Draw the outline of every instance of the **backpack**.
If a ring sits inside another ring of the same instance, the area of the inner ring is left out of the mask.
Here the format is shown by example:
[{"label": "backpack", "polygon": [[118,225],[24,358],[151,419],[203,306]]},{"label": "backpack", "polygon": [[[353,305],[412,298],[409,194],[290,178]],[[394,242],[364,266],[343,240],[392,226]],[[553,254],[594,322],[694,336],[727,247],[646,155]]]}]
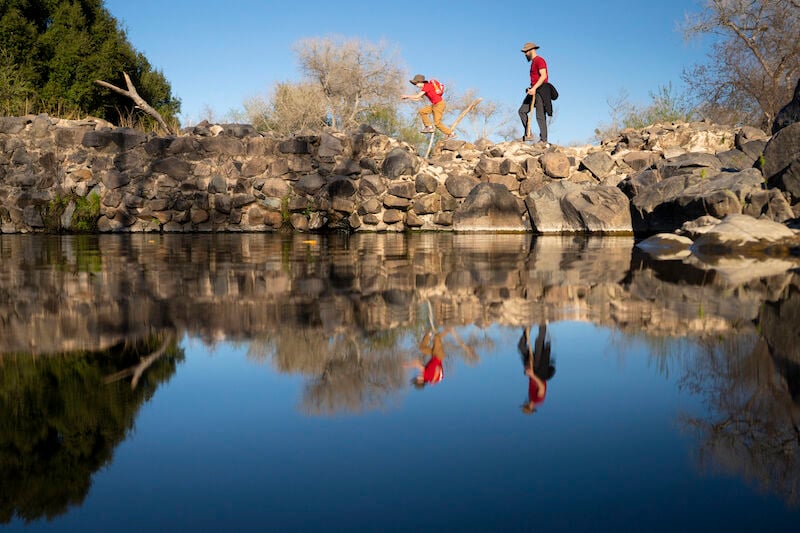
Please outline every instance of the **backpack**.
[{"label": "backpack", "polygon": [[434,90],[437,95],[442,95],[445,89],[445,85],[440,82],[437,80],[433,79],[429,81],[432,86],[433,86]]}]

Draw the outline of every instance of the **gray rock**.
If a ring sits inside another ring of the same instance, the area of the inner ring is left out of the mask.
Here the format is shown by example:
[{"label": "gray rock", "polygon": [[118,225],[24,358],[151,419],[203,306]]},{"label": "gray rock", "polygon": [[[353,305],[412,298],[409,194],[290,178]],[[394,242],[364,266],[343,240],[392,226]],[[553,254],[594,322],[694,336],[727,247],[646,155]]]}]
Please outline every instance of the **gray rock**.
[{"label": "gray rock", "polygon": [[622,158],[623,162],[630,166],[635,171],[641,171],[649,168],[653,165],[660,159],[660,155],[651,151],[637,151],[633,152],[629,152]]},{"label": "gray rock", "polygon": [[336,156],[341,154],[344,149],[344,144],[341,140],[327,133],[323,133],[320,137],[320,143],[318,151],[318,156],[323,159],[327,159],[331,160]]},{"label": "gray rock", "polygon": [[591,185],[583,188],[567,192],[561,203],[566,219],[577,221],[578,225],[575,231],[582,232],[613,234],[632,234],[633,232],[628,198],[618,188],[600,185]]},{"label": "gray rock", "polygon": [[657,259],[662,260],[669,260],[682,259],[691,255],[690,247],[692,246],[693,242],[690,238],[672,233],[660,233],[652,236],[636,244],[636,247],[647,253]]},{"label": "gray rock", "polygon": [[474,187],[462,204],[454,213],[453,221],[456,231],[524,231],[516,197],[503,185],[488,183],[481,183]]},{"label": "gray rock", "polygon": [[289,154],[310,154],[309,144],[306,140],[295,137],[284,141],[280,142],[277,149],[282,153]]},{"label": "gray rock", "polygon": [[364,197],[381,195],[386,192],[387,189],[385,181],[378,175],[368,175],[361,178],[359,188],[359,193]]},{"label": "gray rock", "polygon": [[383,205],[389,208],[393,208],[406,209],[411,206],[411,200],[392,195],[386,195],[383,200]]},{"label": "gray rock", "polygon": [[418,162],[418,158],[402,148],[395,148],[387,155],[383,162],[381,169],[381,173],[388,178],[393,180],[398,178],[403,175],[415,175]]},{"label": "gray rock", "polygon": [[770,180],[770,185],[776,187],[780,190],[788,193],[791,198],[793,204],[800,202],[800,159],[791,162],[789,166]]},{"label": "gray rock", "polygon": [[210,193],[227,193],[227,180],[223,177],[219,175],[216,175],[211,178],[207,190]]},{"label": "gray rock", "polygon": [[32,121],[32,117],[0,117],[0,133],[14,135],[24,130],[27,125]]},{"label": "gray rock", "polygon": [[744,145],[752,141],[757,140],[765,141],[768,139],[769,135],[757,128],[749,126],[744,126],[736,132],[734,140],[734,146],[738,149],[742,149]]},{"label": "gray rock", "polygon": [[266,196],[278,198],[283,198],[289,196],[291,189],[290,185],[285,180],[277,178],[270,178],[265,180],[261,189],[262,193]]},{"label": "gray rock", "polygon": [[792,100],[783,107],[778,113],[773,123],[772,130],[773,135],[774,135],[783,129],[794,124],[800,123],[800,77],[795,88]]},{"label": "gray rock", "polygon": [[445,187],[452,197],[457,198],[466,198],[473,189],[480,183],[479,179],[470,176],[458,175],[450,175],[445,182]]},{"label": "gray rock", "polygon": [[192,165],[184,160],[174,157],[168,157],[168,158],[157,160],[152,163],[151,170],[154,172],[166,174],[172,178],[179,181],[183,180],[189,176],[192,170]]},{"label": "gray rock", "polygon": [[546,175],[552,178],[561,179],[569,177],[570,166],[570,160],[565,154],[558,152],[548,152],[541,156],[540,162]]},{"label": "gray rock", "polygon": [[680,175],[665,179],[639,193],[631,202],[634,230],[638,232],[671,232],[678,228],[685,222],[706,215],[721,217],[733,213],[741,213],[742,206],[749,194],[762,189],[763,181],[759,172],[755,169],[748,169],[741,172],[722,172],[703,178],[698,175]]},{"label": "gray rock", "polygon": [[765,148],[768,141],[765,139],[759,139],[744,143],[740,149],[750,158],[755,162],[763,153]]},{"label": "gray rock", "polygon": [[337,176],[326,185],[326,192],[331,199],[343,197],[344,198],[350,198],[356,194],[356,187],[352,180],[348,178],[340,176]]},{"label": "gray rock", "polygon": [[130,182],[130,177],[126,174],[120,172],[115,169],[112,169],[101,175],[101,182],[109,189],[117,189],[126,185]]},{"label": "gray rock", "polygon": [[314,195],[326,185],[326,180],[317,174],[311,174],[302,177],[295,183],[294,188],[298,191],[310,195]]},{"label": "gray rock", "polygon": [[295,230],[303,232],[308,231],[309,227],[309,222],[308,218],[304,215],[295,213],[291,215],[289,221],[291,225]]},{"label": "gray rock", "polygon": [[419,193],[433,193],[437,191],[439,183],[437,179],[433,176],[425,173],[420,173],[415,180],[415,191]]},{"label": "gray rock", "polygon": [[763,156],[763,174],[770,183],[778,179],[783,172],[795,161],[800,160],[800,122],[795,122],[779,130],[766,145]]},{"label": "gray rock", "polygon": [[218,136],[216,137],[204,137],[199,140],[202,149],[210,153],[231,156],[236,156],[243,155],[245,151],[244,143],[240,140],[234,137],[224,136]]},{"label": "gray rock", "polygon": [[579,168],[583,168],[589,171],[597,179],[601,180],[607,176],[615,166],[615,161],[607,154],[603,152],[595,152],[590,154],[589,154],[582,160]]},{"label": "gray rock", "polygon": [[711,154],[699,152],[691,152],[661,161],[656,166],[663,180],[675,176],[690,173],[697,170],[718,171],[722,169],[722,163],[717,157]]},{"label": "gray rock", "polygon": [[723,152],[717,153],[716,156],[721,162],[723,170],[732,171],[740,171],[748,168],[752,168],[758,157],[751,157],[739,149],[732,149]]},{"label": "gray rock", "polygon": [[441,211],[441,199],[439,195],[435,194],[428,194],[415,199],[412,207],[414,212],[421,215],[426,214],[432,214]]},{"label": "gray rock", "polygon": [[592,184],[584,185],[562,181],[550,183],[526,197],[525,202],[529,215],[532,230],[544,234],[579,233],[594,232],[631,234],[632,228],[628,199],[619,188]]},{"label": "gray rock", "polygon": [[388,194],[407,199],[411,199],[415,196],[416,192],[415,184],[411,182],[407,181],[398,182],[390,183],[388,187]]},{"label": "gray rock", "polygon": [[382,219],[384,223],[389,224],[393,224],[404,221],[405,212],[395,209],[387,209],[384,213]]},{"label": "gray rock", "polygon": [[351,159],[345,159],[335,166],[333,170],[334,174],[346,176],[353,176],[361,174],[361,168],[359,163]]},{"label": "gray rock", "polygon": [[768,190],[760,190],[751,192],[746,198],[742,210],[742,214],[758,218],[766,218],[778,222],[785,222],[794,217],[791,207],[782,193],[777,189],[772,189]]}]

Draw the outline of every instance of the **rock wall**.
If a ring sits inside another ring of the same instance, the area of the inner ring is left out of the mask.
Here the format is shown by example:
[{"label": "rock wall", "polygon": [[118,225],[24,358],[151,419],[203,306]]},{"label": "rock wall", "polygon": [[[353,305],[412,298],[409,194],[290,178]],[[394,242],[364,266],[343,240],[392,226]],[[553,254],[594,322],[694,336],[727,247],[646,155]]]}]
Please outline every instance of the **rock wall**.
[{"label": "rock wall", "polygon": [[775,175],[765,176],[754,167],[769,151],[767,134],[751,128],[737,129],[703,123],[661,125],[624,133],[597,146],[544,148],[517,142],[474,144],[454,139],[440,142],[429,161],[419,157],[409,145],[365,127],[348,133],[323,131],[283,138],[262,134],[249,125],[200,125],[175,136],[161,137],[90,120],[72,121],[40,116],[0,117],[0,232],[268,232],[286,229],[297,231],[399,232],[409,230],[627,234],[671,230],[698,216],[744,213],[784,222],[798,215],[797,156],[793,150],[800,131],[792,126],[781,131],[781,156],[792,161],[767,158]]}]

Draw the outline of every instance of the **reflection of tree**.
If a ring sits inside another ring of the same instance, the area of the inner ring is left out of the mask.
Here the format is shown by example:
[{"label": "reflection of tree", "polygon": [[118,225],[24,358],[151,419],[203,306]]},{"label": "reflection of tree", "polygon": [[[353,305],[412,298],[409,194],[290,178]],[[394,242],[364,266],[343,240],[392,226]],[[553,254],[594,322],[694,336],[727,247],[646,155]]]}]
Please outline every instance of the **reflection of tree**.
[{"label": "reflection of tree", "polygon": [[80,504],[88,493],[93,473],[111,460],[115,448],[126,436],[141,405],[151,397],[159,385],[170,379],[183,355],[173,337],[162,356],[151,362],[134,389],[125,381],[119,380],[106,384],[105,377],[140,363],[140,354],[155,354],[163,344],[160,336],[154,335],[145,340],[125,344],[102,352],[66,354],[42,358],[26,356],[3,356],[0,360],[0,482],[0,523],[7,523],[15,517],[28,521],[59,516],[72,505]]},{"label": "reflection of tree", "polygon": [[[307,378],[301,402],[303,412],[314,415],[332,414],[338,412],[357,412],[384,407],[406,384],[403,362],[419,357],[416,340],[406,347],[402,339],[408,335],[417,340],[421,338],[427,328],[426,321],[420,318],[409,327],[370,333],[359,333],[357,328],[341,328],[330,333],[320,328],[306,328],[263,335],[251,342],[247,356],[253,360],[270,361],[279,372],[301,374]],[[453,331],[453,341],[444,344],[448,359],[453,355],[473,365],[478,359],[477,351],[484,349],[491,343],[489,337],[479,338],[474,332],[463,338]]]},{"label": "reflection of tree", "polygon": [[403,384],[403,373],[402,360],[406,356],[399,346],[399,332],[385,332],[364,336],[342,332],[329,335],[322,330],[309,328],[262,337],[251,344],[248,356],[254,359],[271,358],[273,364],[280,372],[301,374],[310,378],[305,387],[301,404],[304,411],[310,414],[329,414],[340,411],[357,412],[382,406],[393,393],[400,390]]},{"label": "reflection of tree", "polygon": [[[798,363],[775,351],[774,338],[731,337],[708,343],[706,351],[687,372],[682,384],[705,397],[709,410],[707,418],[684,417],[684,424],[698,433],[702,442],[698,455],[701,466],[708,469],[741,475],[761,489],[779,494],[792,506],[800,503],[800,406],[792,397],[800,371]],[[762,330],[772,328],[769,307],[765,306],[761,319]],[[783,322],[781,330],[794,329],[785,327],[792,322]],[[789,335],[797,335],[793,330]]]},{"label": "reflection of tree", "polygon": [[336,338],[332,344],[322,372],[307,383],[303,394],[302,409],[309,414],[331,414],[341,411],[354,412],[383,406],[392,395],[401,389],[404,383],[403,354],[393,346],[387,346],[380,342],[370,342],[362,348],[352,339],[342,339]]}]

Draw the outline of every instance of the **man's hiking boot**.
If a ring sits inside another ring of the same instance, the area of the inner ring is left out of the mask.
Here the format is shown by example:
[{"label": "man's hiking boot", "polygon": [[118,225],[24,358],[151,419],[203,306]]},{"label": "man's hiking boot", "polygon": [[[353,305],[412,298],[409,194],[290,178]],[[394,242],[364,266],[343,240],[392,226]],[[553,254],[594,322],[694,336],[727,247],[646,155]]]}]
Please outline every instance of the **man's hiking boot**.
[{"label": "man's hiking boot", "polygon": [[419,131],[422,133],[425,134],[431,133],[434,133],[435,129],[431,126],[428,127],[426,127]]}]

